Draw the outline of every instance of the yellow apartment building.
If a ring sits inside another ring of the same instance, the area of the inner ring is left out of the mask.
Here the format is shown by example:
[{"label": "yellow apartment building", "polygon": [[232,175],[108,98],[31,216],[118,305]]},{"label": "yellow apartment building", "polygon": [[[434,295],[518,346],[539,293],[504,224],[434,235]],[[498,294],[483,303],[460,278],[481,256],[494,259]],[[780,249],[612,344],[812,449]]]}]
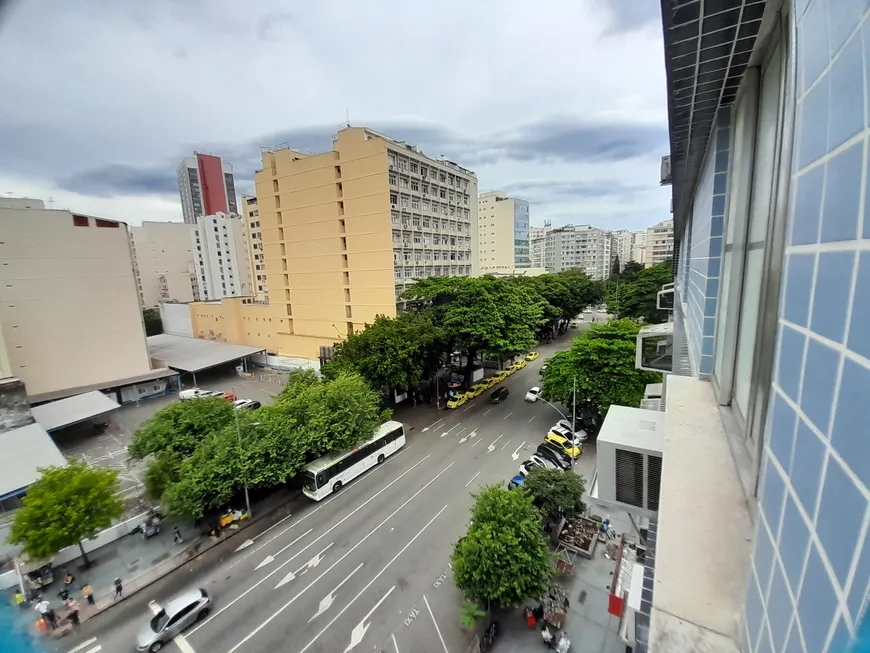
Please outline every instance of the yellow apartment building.
[{"label": "yellow apartment building", "polygon": [[241,195],[240,214],[245,221],[247,240],[250,251],[250,271],[254,298],[259,301],[266,301],[268,297],[268,284],[267,286],[262,236],[257,200],[255,196]]},{"label": "yellow apartment building", "polygon": [[332,345],[381,314],[395,317],[400,294],[416,280],[432,276],[471,275],[477,235],[477,175],[453,162],[427,157],[418,148],[364,128],[347,127],[336,134],[331,151],[315,155],[285,147],[263,151],[263,168],[254,175],[269,304],[252,299],[190,304],[195,336],[264,347],[272,354],[313,359],[328,357]]}]

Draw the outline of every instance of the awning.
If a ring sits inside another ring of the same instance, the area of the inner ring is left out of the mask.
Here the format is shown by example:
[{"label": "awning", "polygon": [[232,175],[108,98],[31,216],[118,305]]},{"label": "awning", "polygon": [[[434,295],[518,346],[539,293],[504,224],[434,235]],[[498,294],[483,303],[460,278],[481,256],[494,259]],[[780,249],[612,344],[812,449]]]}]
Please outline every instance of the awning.
[{"label": "awning", "polygon": [[265,352],[265,348],[238,345],[167,334],[162,334],[147,337],[149,354],[152,360],[171,368],[184,372],[195,372],[235,361],[256,354]]},{"label": "awning", "polygon": [[32,408],[32,413],[37,422],[48,432],[79,423],[98,416],[106,414],[120,408],[120,404],[106,395],[99,391],[93,391],[38,406]]},{"label": "awning", "polygon": [[165,378],[176,377],[178,373],[167,368],[153,369],[143,374],[89,385],[48,392],[35,395],[27,395],[31,404],[51,401],[85,393],[95,390],[100,390],[123,387],[127,386]]},{"label": "awning", "polygon": [[66,466],[66,460],[43,427],[36,422],[25,426],[0,433],[0,498],[12,495],[34,483],[41,475],[37,468],[52,466]]}]

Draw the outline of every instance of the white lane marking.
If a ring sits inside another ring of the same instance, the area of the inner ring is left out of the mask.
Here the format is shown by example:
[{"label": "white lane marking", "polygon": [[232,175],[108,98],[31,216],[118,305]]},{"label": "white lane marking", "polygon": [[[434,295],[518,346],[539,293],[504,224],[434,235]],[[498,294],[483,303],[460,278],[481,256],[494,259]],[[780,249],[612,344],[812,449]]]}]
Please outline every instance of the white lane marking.
[{"label": "white lane marking", "polygon": [[466,488],[474,481],[481,472],[479,470],[465,485]]},{"label": "white lane marking", "polygon": [[397,482],[404,476],[409,473],[417,466],[424,462],[432,454],[429,454],[423,458],[363,503],[354,511],[343,518],[319,536],[297,553],[268,574],[217,612],[191,630],[187,635],[191,636],[201,628],[224,612],[290,563],[296,558],[352,516],[356,515],[360,510]]},{"label": "white lane marking", "polygon": [[265,559],[254,569],[259,569],[269,564],[275,560],[275,557],[279,555],[292,546],[301,539],[311,533],[314,529],[310,529],[299,536],[277,552],[273,555],[267,555]]},{"label": "white lane marking", "polygon": [[394,646],[396,653],[400,653],[396,639],[394,634],[391,635]]},{"label": "white lane marking", "polygon": [[314,614],[308,621],[309,623],[326,611],[333,603],[336,597],[336,592],[365,564],[362,562],[352,571],[328,594],[320,601],[317,613]]},{"label": "white lane marking", "polygon": [[430,430],[430,429],[438,424],[443,421],[443,418],[442,418],[424,428],[423,428],[421,432],[426,432]]},{"label": "white lane marking", "polygon": [[478,433],[477,429],[474,429],[469,435],[470,438],[474,438]]},{"label": "white lane marking", "polygon": [[93,648],[92,648],[85,652],[86,653],[97,653],[101,651],[102,647],[98,645]]},{"label": "white lane marking", "polygon": [[[316,641],[321,636],[348,610],[355,602],[392,564],[400,555],[406,551],[421,534],[447,509],[448,505],[446,503],[445,506],[403,547],[369,582],[325,627],[298,653],[305,653]],[[233,651],[228,652],[233,653]]]},{"label": "white lane marking", "polygon": [[[302,522],[309,517],[328,505],[333,501],[339,498],[341,494],[334,496],[327,500],[317,507],[307,513],[297,521],[293,523],[249,553],[243,557],[247,558],[263,548]],[[407,445],[400,451],[392,455],[380,468],[384,467],[397,458],[408,451],[412,445]],[[361,482],[370,477],[376,476],[367,474],[356,481],[357,486]],[[377,467],[372,469],[379,469]]]},{"label": "white lane marking", "polygon": [[179,634],[174,637],[173,641],[177,644],[179,649],[184,653],[196,653],[192,647],[188,642],[184,636]]},{"label": "white lane marking", "polygon": [[432,611],[427,599],[425,595],[423,595],[424,604],[425,603],[431,617],[437,633],[440,640],[445,653],[449,653],[448,649],[435,619]]},{"label": "white lane marking", "polygon": [[513,440],[508,440],[501,448],[501,450],[504,450],[512,441]]},{"label": "white lane marking", "polygon": [[456,434],[457,438],[459,436],[467,430],[467,428],[463,428],[463,429],[457,432]]},{"label": "white lane marking", "polygon": [[483,440],[476,440],[472,446],[473,447],[480,443]]},{"label": "white lane marking", "polygon": [[70,653],[76,653],[81,650],[93,644],[97,641],[96,636],[80,644],[67,652]]},{"label": "white lane marking", "polygon": [[500,434],[488,447],[488,453],[494,452],[496,443],[502,438],[504,434]]},{"label": "white lane marking", "polygon": [[512,416],[512,412],[509,412],[507,416],[506,415],[504,419],[506,420],[510,417]]},{"label": "white lane marking", "polygon": [[360,546],[373,534],[390,519],[394,516],[454,465],[456,461],[452,462],[425,485],[403,503],[386,518],[360,539],[357,543],[313,581],[265,620],[236,645],[227,653],[233,653],[247,642],[297,600],[303,594]]},{"label": "white lane marking", "polygon": [[351,635],[351,641],[343,653],[347,653],[361,642],[365,635],[370,625],[367,621],[375,611],[390,595],[395,589],[395,585],[393,585],[387,592],[372,608],[354,628]]},{"label": "white lane marking", "polygon": [[529,420],[528,423],[530,423],[534,420],[536,416],[532,416]]},{"label": "white lane marking", "polygon": [[515,462],[519,457],[519,452],[521,448],[525,445],[525,441],[523,441],[511,455],[512,458]]},{"label": "white lane marking", "polygon": [[463,412],[467,411],[475,406],[473,405],[475,404],[470,404],[465,408],[464,407]]},{"label": "white lane marking", "polygon": [[488,410],[484,412],[483,416],[486,416],[490,411],[491,413],[492,408],[489,408]]},{"label": "white lane marking", "polygon": [[477,430],[475,428],[469,435],[462,437],[459,441],[460,445],[466,441],[470,438],[474,438],[477,434]]},{"label": "white lane marking", "polygon": [[330,543],[310,560],[303,565],[297,570],[289,572],[275,587],[276,589],[292,581],[299,575],[304,575],[309,570],[318,566],[323,559],[325,552],[332,547],[334,543]]},{"label": "white lane marking", "polygon": [[254,537],[248,539],[239,546],[235,551],[236,552],[240,551],[254,544],[256,540],[263,536],[270,531],[294,515],[291,513],[277,522],[261,533]]},{"label": "white lane marking", "polygon": [[446,431],[442,433],[441,433],[440,437],[442,438],[449,434],[452,431],[461,425],[461,421]]}]

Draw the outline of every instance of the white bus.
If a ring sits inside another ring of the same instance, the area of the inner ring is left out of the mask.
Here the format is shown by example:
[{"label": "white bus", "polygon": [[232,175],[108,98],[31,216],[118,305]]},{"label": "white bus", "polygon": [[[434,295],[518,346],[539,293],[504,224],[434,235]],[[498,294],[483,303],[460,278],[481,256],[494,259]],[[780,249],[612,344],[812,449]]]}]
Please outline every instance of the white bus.
[{"label": "white bus", "polygon": [[384,462],[385,458],[395,452],[406,443],[403,424],[396,421],[388,421],[379,428],[373,437],[355,450],[331,454],[320,458],[305,466],[303,470],[303,491],[309,498],[320,501],[375,465]]}]

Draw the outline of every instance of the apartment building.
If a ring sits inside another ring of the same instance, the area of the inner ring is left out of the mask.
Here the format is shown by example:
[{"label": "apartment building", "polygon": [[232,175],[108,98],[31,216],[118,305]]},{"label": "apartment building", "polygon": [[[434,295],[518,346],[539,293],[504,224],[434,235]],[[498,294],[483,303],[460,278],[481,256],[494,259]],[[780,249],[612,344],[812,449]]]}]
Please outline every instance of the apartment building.
[{"label": "apartment building", "polygon": [[634,232],[635,235],[633,241],[630,260],[634,261],[645,266],[646,262],[646,244],[647,234],[644,230],[639,232]]},{"label": "apartment building", "polygon": [[180,163],[177,175],[184,223],[195,224],[197,217],[219,213],[238,213],[233,168],[231,164],[222,161],[220,157],[195,152],[194,157],[187,157]]},{"label": "apartment building", "polygon": [[477,250],[473,254],[473,272],[475,276],[479,274],[512,274],[514,270],[521,270],[531,267],[530,244],[529,203],[525,200],[510,197],[503,191],[492,191],[478,195],[478,227]]},{"label": "apartment building", "polygon": [[130,227],[132,253],[140,303],[143,309],[157,308],[160,302],[188,302],[200,300],[200,295],[196,271],[194,265],[194,237],[197,226],[183,223],[145,221],[139,226]]},{"label": "apartment building", "polygon": [[645,248],[645,266],[649,267],[673,258],[674,254],[674,223],[673,219],[669,219],[660,222],[648,228],[646,233]]},{"label": "apartment building", "polygon": [[250,274],[252,285],[252,293],[257,301],[268,302],[268,287],[266,276],[265,262],[262,237],[257,200],[255,196],[242,195],[240,205],[245,226],[249,251],[250,269]]},{"label": "apartment building", "polygon": [[870,16],[867,6],[833,0],[743,1],[738,10],[709,15],[691,2],[671,2],[663,11],[677,262],[673,323],[646,328],[640,339],[670,330],[672,362],[665,380],[661,495],[650,524],[633,651],[690,651],[835,653],[866,650],[870,628],[870,459],[868,455],[867,400],[870,395],[870,236],[866,105],[870,84],[864,65]]},{"label": "apartment building", "polygon": [[624,269],[626,264],[631,261],[643,264],[643,252],[646,239],[646,231],[641,231],[617,230],[612,233],[612,254],[614,258],[618,257],[620,265],[620,271]]},{"label": "apartment building", "polygon": [[544,268],[544,255],[546,235],[551,231],[551,220],[547,219],[541,227],[530,227],[529,231],[530,253],[530,262],[532,267],[539,268]]},{"label": "apartment building", "polygon": [[191,315],[202,314],[203,320],[245,325],[231,331],[248,344],[265,347],[269,353],[312,360],[329,358],[332,345],[380,314],[395,316],[401,293],[416,280],[432,276],[470,275],[477,219],[477,180],[475,174],[448,160],[430,158],[413,146],[364,128],[347,127],[336,134],[332,150],[317,155],[285,147],[263,151],[263,169],[254,173],[269,304],[250,299],[190,305]]},{"label": "apartment building", "polygon": [[543,246],[543,267],[549,272],[558,272],[571,269],[583,270],[590,278],[602,280],[609,276],[612,259],[612,240],[610,232],[587,225],[567,226],[551,229],[545,236]]},{"label": "apartment building", "polygon": [[108,388],[154,377],[150,365],[127,224],[59,210],[47,210],[31,203],[34,208],[0,208],[0,314],[0,326],[5,352],[4,372],[24,380],[31,401],[54,399],[93,389]]},{"label": "apartment building", "polygon": [[199,287],[200,299],[204,301],[221,299],[225,297],[237,297],[252,295],[250,249],[248,245],[245,221],[239,216],[234,214],[218,213],[217,214],[197,217],[195,230],[191,235],[195,255],[193,260],[196,279]]}]

